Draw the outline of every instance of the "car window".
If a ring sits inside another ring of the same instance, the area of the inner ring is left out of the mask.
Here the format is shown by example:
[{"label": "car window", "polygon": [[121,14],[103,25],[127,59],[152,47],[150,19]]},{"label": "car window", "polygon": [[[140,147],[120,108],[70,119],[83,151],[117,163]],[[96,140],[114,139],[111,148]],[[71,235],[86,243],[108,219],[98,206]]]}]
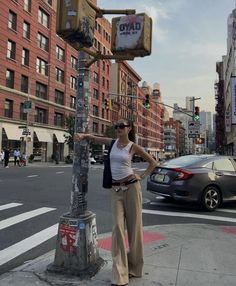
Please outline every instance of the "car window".
[{"label": "car window", "polygon": [[185,156],[179,157],[175,159],[170,160],[164,163],[163,162],[163,166],[168,167],[183,167],[191,165],[199,162],[203,160],[205,158],[198,156],[191,155],[189,156]]},{"label": "car window", "polygon": [[234,167],[232,163],[229,159],[220,159],[215,161],[214,162],[214,168],[215,170],[224,171],[235,171]]}]

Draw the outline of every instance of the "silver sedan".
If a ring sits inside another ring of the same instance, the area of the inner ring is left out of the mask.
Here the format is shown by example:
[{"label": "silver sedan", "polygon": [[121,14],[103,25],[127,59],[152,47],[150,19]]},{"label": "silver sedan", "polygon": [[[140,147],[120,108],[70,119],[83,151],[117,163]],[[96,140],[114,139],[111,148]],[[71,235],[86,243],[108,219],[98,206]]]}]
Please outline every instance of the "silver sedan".
[{"label": "silver sedan", "polygon": [[222,202],[229,201],[236,201],[236,166],[235,159],[229,156],[207,155],[187,155],[170,160],[156,167],[152,174],[150,176],[147,181],[147,190],[157,195],[171,198],[178,200],[193,202],[198,202],[205,210],[212,211],[220,206]]}]

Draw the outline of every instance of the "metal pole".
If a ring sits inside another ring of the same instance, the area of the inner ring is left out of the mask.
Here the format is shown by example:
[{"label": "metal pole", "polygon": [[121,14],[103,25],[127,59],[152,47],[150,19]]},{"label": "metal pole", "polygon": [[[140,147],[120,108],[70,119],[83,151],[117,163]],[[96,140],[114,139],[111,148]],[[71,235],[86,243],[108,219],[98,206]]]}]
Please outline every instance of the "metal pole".
[{"label": "metal pole", "polygon": [[[95,275],[103,264],[103,259],[99,257],[99,254],[97,246],[97,235],[96,218],[95,214],[87,210],[87,200],[86,196],[88,191],[89,148],[89,143],[85,140],[83,141],[74,143],[74,158],[73,163],[72,186],[70,208],[69,213],[65,214],[60,217],[54,263],[48,266],[48,270],[51,272],[62,273],[76,275],[82,277],[91,277]],[[86,66],[88,56],[82,50],[79,54],[78,64],[79,62],[79,71],[77,80],[76,114],[75,119],[75,132],[88,132],[89,116],[89,70]]]}]

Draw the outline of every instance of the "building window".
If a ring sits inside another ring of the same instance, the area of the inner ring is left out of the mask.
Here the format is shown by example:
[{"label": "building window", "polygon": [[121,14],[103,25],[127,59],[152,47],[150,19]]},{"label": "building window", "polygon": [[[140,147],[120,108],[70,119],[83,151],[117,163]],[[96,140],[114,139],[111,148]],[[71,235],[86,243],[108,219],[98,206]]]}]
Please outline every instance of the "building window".
[{"label": "building window", "polygon": [[74,109],[76,109],[76,97],[72,96],[70,96],[70,107]]},{"label": "building window", "polygon": [[52,5],[52,0],[47,0],[48,3],[51,7]]},{"label": "building window", "polygon": [[57,126],[63,127],[64,126],[63,115],[63,114],[55,112],[54,117],[54,125]]},{"label": "building window", "polygon": [[62,105],[64,104],[64,93],[58,90],[55,90],[55,103]]},{"label": "building window", "polygon": [[58,68],[56,68],[56,80],[59,82],[64,83],[64,71]]},{"label": "building window", "polygon": [[94,88],[93,91],[93,98],[98,100],[99,98],[99,94],[98,90]]},{"label": "building window", "polygon": [[47,99],[47,86],[41,83],[37,82],[36,83],[36,96],[43,99]]},{"label": "building window", "polygon": [[103,60],[103,71],[105,71],[105,62]]},{"label": "building window", "polygon": [[31,0],[24,0],[24,10],[28,12],[31,12]]},{"label": "building window", "polygon": [[38,33],[37,38],[37,43],[38,47],[44,50],[44,51],[48,51],[49,49],[49,42],[48,38],[43,35],[40,33]]},{"label": "building window", "polygon": [[94,72],[93,74],[93,78],[94,82],[99,83],[99,77],[98,73]]},{"label": "building window", "polygon": [[23,48],[22,53],[22,65],[29,66],[29,50],[25,48]]},{"label": "building window", "polygon": [[76,86],[76,78],[72,76],[70,78],[70,88],[76,90],[77,89]]},{"label": "building window", "polygon": [[107,80],[107,90],[109,90],[109,80]]},{"label": "building window", "polygon": [[20,106],[20,120],[22,120],[26,121],[27,119],[27,113],[24,113],[24,103],[21,103]]},{"label": "building window", "polygon": [[36,69],[37,73],[39,73],[43,75],[46,75],[47,77],[48,73],[48,63],[45,61],[39,58],[37,58]]},{"label": "building window", "polygon": [[102,77],[102,86],[105,87],[105,79],[106,78]]},{"label": "building window", "polygon": [[58,60],[59,58],[59,60],[64,62],[65,60],[65,53],[64,49],[63,49],[58,46],[56,46],[56,55]]},{"label": "building window", "polygon": [[9,12],[8,21],[8,28],[9,28],[16,31],[17,29],[17,16],[15,12],[14,14],[14,12],[10,10]]},{"label": "building window", "polygon": [[45,11],[40,8],[38,12],[38,22],[44,26],[44,27],[49,28],[49,16]]},{"label": "building window", "polygon": [[12,118],[13,116],[13,101],[8,99],[6,99],[5,102],[5,106],[4,113],[5,117]]},{"label": "building window", "polygon": [[99,106],[93,105],[93,115],[95,116],[99,116],[98,107]]},{"label": "building window", "polygon": [[71,65],[73,69],[77,70],[77,59],[75,57],[71,56]]},{"label": "building window", "polygon": [[22,75],[21,78],[21,91],[27,93],[28,93],[28,83],[29,81],[27,76]]},{"label": "building window", "polygon": [[14,71],[10,70],[7,70],[6,73],[6,87],[13,88],[14,88]]},{"label": "building window", "polygon": [[98,133],[98,123],[94,122],[93,121],[92,130],[93,128],[92,132],[97,133]]},{"label": "building window", "polygon": [[47,122],[47,111],[44,109],[36,107],[35,110],[36,115],[35,116],[35,122],[42,123],[46,124]]},{"label": "building window", "polygon": [[23,37],[27,39],[30,39],[30,24],[28,22],[24,21],[23,26]]},{"label": "building window", "polygon": [[15,59],[16,51],[16,43],[10,40],[8,40],[7,53],[7,58],[12,59],[16,60]]}]

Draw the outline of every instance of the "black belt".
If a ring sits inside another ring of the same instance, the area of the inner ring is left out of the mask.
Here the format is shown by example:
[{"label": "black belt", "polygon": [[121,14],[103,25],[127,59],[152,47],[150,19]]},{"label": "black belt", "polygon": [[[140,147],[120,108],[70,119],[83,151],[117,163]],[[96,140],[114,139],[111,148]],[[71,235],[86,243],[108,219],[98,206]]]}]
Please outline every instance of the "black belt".
[{"label": "black belt", "polygon": [[112,182],[112,186],[126,186],[130,184],[132,184],[138,181],[137,179],[133,179],[125,182],[119,183],[121,182]]}]

